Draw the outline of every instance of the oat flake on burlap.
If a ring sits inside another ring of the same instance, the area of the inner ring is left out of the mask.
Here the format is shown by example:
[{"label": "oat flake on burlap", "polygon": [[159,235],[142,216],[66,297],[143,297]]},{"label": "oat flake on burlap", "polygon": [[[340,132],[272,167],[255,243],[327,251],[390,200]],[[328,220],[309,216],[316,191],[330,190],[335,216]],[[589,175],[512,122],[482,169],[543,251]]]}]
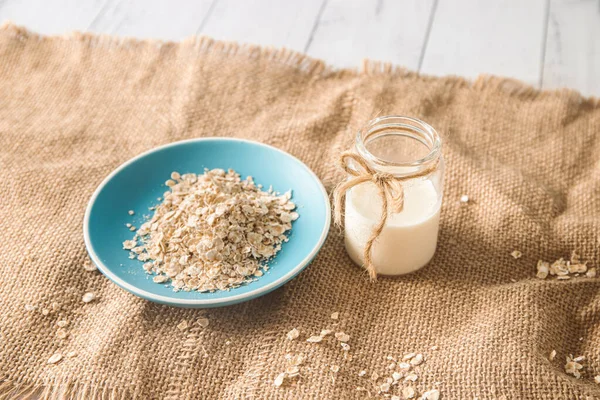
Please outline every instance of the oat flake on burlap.
[{"label": "oat flake on burlap", "polygon": [[[600,103],[571,91],[540,92],[512,80],[484,76],[471,83],[457,77],[428,78],[381,63],[367,61],[361,71],[335,71],[301,54],[194,38],[178,44],[118,39],[84,34],[47,38],[8,24],[0,30],[0,220],[0,269],[4,278],[0,293],[0,398],[36,396],[53,398],[226,399],[340,399],[365,398],[371,373],[388,374],[386,356],[400,357],[408,352],[422,353],[426,360],[412,386],[418,394],[438,388],[442,399],[600,399],[600,388],[592,379],[600,373],[600,289],[597,278],[577,277],[567,280],[536,279],[536,261],[563,258],[576,249],[591,267],[598,267],[600,218]],[[287,150],[314,170],[329,191],[344,175],[336,166],[340,152],[352,145],[355,131],[377,113],[410,115],[431,123],[443,136],[447,172],[438,251],[429,266],[409,276],[372,282],[346,255],[341,233],[335,228],[313,263],[291,283],[267,296],[233,307],[205,310],[176,309],[147,302],[125,292],[96,271],[88,271],[81,225],[86,204],[97,185],[119,164],[158,145],[193,137],[230,136],[256,140]],[[287,368],[286,354],[304,354],[300,375],[276,387],[273,380]],[[349,334],[351,348],[344,352],[332,336],[320,343],[306,343],[306,336],[325,329]],[[570,354],[586,355],[581,379],[565,374],[564,359]],[[56,338],[56,323],[68,319],[66,338]],[[303,333],[299,340],[286,339],[293,327]],[[52,364],[47,361],[55,354],[74,354]],[[401,396],[401,387],[392,385],[387,394]],[[95,301],[83,303],[84,293],[95,293]],[[464,193],[472,199],[466,207],[459,200]],[[523,255],[517,260],[509,255],[517,248]],[[551,362],[547,355],[555,349],[558,355]],[[187,330],[176,328],[185,319]]]}]

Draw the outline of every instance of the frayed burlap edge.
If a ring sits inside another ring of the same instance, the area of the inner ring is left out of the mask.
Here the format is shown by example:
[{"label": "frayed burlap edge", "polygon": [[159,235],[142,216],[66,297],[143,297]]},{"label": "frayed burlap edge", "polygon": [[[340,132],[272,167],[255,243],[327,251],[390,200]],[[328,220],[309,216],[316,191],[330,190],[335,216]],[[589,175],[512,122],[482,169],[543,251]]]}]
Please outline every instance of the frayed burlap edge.
[{"label": "frayed burlap edge", "polygon": [[0,381],[0,400],[18,399],[21,400],[79,400],[96,399],[108,400],[127,399],[134,399],[140,397],[137,388],[127,389],[97,385],[85,383],[75,383],[68,379],[64,379],[61,381],[57,381],[39,384],[14,382],[9,380],[4,380]]},{"label": "frayed burlap edge", "polygon": [[564,88],[560,89],[539,89],[517,79],[481,74],[474,80],[452,75],[442,77],[422,74],[388,62],[364,59],[360,68],[348,68],[340,69],[327,65],[324,61],[293,50],[218,40],[205,36],[191,36],[179,42],[113,36],[102,34],[83,33],[76,31],[61,35],[41,35],[6,20],[0,27],[0,31],[10,34],[22,41],[30,40],[43,41],[62,40],[87,44],[92,47],[144,50],[150,48],[159,49],[165,47],[180,46],[198,54],[209,53],[219,53],[229,56],[242,56],[254,59],[260,59],[285,65],[308,74],[320,76],[335,75],[351,76],[374,75],[401,76],[405,78],[426,81],[436,80],[452,87],[465,87],[480,91],[499,91],[525,99],[571,96],[573,101],[600,107],[600,97],[584,96],[576,90]]}]

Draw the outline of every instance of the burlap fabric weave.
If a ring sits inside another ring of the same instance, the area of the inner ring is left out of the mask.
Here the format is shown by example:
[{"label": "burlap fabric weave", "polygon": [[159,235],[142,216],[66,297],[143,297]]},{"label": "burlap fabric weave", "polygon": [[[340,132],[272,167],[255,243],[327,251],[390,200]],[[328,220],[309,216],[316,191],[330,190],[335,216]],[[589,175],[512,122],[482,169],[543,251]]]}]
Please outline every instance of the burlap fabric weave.
[{"label": "burlap fabric weave", "polygon": [[[0,272],[0,398],[29,397],[176,399],[346,399],[367,397],[355,387],[372,388],[359,371],[386,373],[387,358],[415,350],[427,356],[414,386],[418,392],[438,386],[444,399],[598,399],[600,391],[592,376],[600,373],[600,296],[598,279],[542,280],[534,278],[537,259],[553,260],[576,250],[597,266],[600,219],[600,106],[597,100],[585,99],[570,91],[541,92],[511,80],[489,77],[476,80],[425,77],[375,62],[366,62],[361,71],[336,71],[300,54],[193,38],[179,44],[136,41],[80,34],[48,39],[7,24],[0,32]],[[364,271],[353,265],[344,251],[342,235],[334,228],[318,257],[298,278],[273,293],[245,304],[208,311],[171,308],[147,302],[123,291],[99,273],[83,270],[87,259],[81,230],[85,205],[100,181],[122,162],[153,147],[186,138],[220,136],[248,138],[277,146],[307,163],[330,190],[343,176],[335,164],[341,151],[351,146],[355,130],[377,113],[415,116],[429,122],[442,133],[447,170],[439,247],[431,265],[409,276],[370,283]],[[334,343],[308,344],[303,339],[327,327],[350,334],[351,362]],[[272,381],[285,367],[287,352],[307,354],[300,379],[276,389]],[[567,354],[586,355],[582,380],[564,374],[564,359]],[[191,322],[207,315],[211,325],[181,331],[175,326],[184,319]],[[57,319],[70,321],[66,340],[55,337]],[[46,364],[52,353],[78,352],[55,365]],[[285,334],[296,326],[302,333],[301,340],[287,342]],[[86,291],[95,291],[99,300],[85,305],[80,299]],[[457,200],[466,193],[473,201],[462,207]],[[334,310],[342,313],[336,326],[329,316]],[[516,249],[524,254],[517,261],[509,254]],[[557,351],[556,361],[547,360],[552,349]],[[340,365],[338,374],[330,372],[330,365]],[[25,304],[39,307],[27,312]]]}]

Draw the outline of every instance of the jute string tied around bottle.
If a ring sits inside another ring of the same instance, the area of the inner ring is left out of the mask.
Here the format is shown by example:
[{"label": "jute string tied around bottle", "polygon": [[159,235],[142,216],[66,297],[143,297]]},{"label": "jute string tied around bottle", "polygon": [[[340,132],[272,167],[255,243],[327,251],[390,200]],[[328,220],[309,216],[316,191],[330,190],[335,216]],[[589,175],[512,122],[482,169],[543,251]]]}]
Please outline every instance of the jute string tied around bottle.
[{"label": "jute string tied around bottle", "polygon": [[372,250],[375,240],[379,237],[383,230],[390,212],[395,213],[402,212],[404,205],[404,193],[403,182],[409,180],[425,176],[434,171],[438,163],[437,159],[433,164],[422,171],[404,176],[396,176],[390,173],[380,172],[375,169],[360,155],[351,151],[347,151],[341,154],[339,161],[343,170],[349,175],[350,179],[343,181],[337,185],[333,192],[334,204],[334,222],[338,227],[342,227],[343,205],[347,191],[360,184],[371,182],[377,186],[382,202],[382,208],[380,217],[365,245],[363,256],[365,268],[373,281],[377,281],[377,273],[372,261]]}]

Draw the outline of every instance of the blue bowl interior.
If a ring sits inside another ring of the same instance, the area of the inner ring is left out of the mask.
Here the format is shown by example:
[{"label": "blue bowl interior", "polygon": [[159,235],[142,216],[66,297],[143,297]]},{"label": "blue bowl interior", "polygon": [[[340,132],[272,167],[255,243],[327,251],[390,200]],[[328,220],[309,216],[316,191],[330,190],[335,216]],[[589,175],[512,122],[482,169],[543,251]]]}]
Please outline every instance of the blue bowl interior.
[{"label": "blue bowl interior", "polygon": [[[86,244],[91,257],[103,273],[120,286],[146,299],[166,304],[191,307],[206,307],[232,304],[260,296],[274,289],[295,276],[310,262],[322,244],[329,228],[329,204],[327,195],[317,177],[303,164],[293,157],[272,147],[253,142],[232,139],[210,138],[175,143],[155,150],[136,158],[120,167],[99,189],[90,203],[86,214],[87,230]],[[235,169],[243,178],[250,175],[267,189],[271,184],[274,190],[284,192],[291,189],[300,216],[293,224],[289,242],[283,244],[281,252],[270,262],[270,270],[256,281],[231,290],[212,293],[184,292],[174,292],[168,284],[156,284],[142,268],[142,261],[128,259],[129,252],[122,249],[122,242],[134,236],[124,225],[128,222],[138,227],[144,222],[144,215],[151,216],[152,212],[147,208],[156,204],[167,188],[164,184],[172,171],[202,173],[205,168]],[[135,210],[135,216],[128,215],[128,210]]]}]

